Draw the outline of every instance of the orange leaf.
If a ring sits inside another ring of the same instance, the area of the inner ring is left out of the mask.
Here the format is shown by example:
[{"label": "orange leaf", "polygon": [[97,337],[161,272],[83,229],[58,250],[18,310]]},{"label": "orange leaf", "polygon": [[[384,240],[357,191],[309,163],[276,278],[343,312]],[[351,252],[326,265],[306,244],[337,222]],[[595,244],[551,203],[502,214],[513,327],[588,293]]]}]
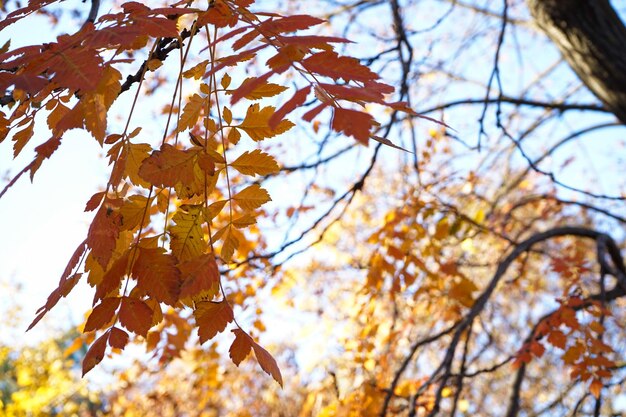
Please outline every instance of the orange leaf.
[{"label": "orange leaf", "polygon": [[270,375],[278,382],[281,387],[283,387],[283,382],[281,373],[276,361],[269,352],[268,352],[262,347],[253,341],[252,347],[254,351],[256,357],[261,367],[266,373]]},{"label": "orange leaf", "polygon": [[138,173],[141,178],[161,188],[173,187],[180,183],[184,184],[193,182],[195,177],[194,168],[194,164],[197,154],[198,149],[184,150],[180,150],[169,144],[163,144],[159,151],[154,151],[151,156],[143,160]]},{"label": "orange leaf", "polygon": [[181,301],[190,300],[194,300],[198,297],[213,293],[216,289],[219,282],[219,271],[213,254],[205,254],[197,258],[195,258],[183,263],[178,266],[181,272],[182,281],[180,296]]},{"label": "orange leaf", "polygon": [[177,131],[181,132],[189,128],[192,128],[196,123],[199,117],[203,107],[206,103],[205,99],[198,94],[194,94],[186,104],[184,107],[183,112],[178,122]]},{"label": "orange leaf", "polygon": [[141,195],[133,195],[126,199],[120,209],[120,213],[122,217],[122,230],[131,230],[143,223],[144,227],[147,224],[149,216],[148,216],[150,204],[151,204],[152,200],[148,201],[148,198]]},{"label": "orange leaf", "polygon": [[205,301],[196,303],[196,308],[194,311],[194,315],[198,329],[198,334],[201,344],[212,338],[218,333],[223,331],[226,327],[228,323],[232,322],[234,318],[233,312],[229,304],[224,301],[216,303],[208,301]]},{"label": "orange leaf", "polygon": [[119,291],[123,277],[127,274],[128,260],[128,251],[121,256],[121,257],[114,261],[112,266],[104,274],[101,281],[97,285],[96,292],[94,296],[94,302],[99,299],[103,298],[115,291]]},{"label": "orange leaf", "polygon": [[176,266],[176,258],[170,254],[166,254],[164,248],[147,248],[139,247],[139,254],[132,270],[133,275],[138,279],[137,287],[143,290],[152,297],[173,307],[177,303],[180,292],[180,272]]},{"label": "orange leaf", "polygon": [[279,167],[273,157],[268,154],[256,149],[251,152],[246,151],[230,164],[233,168],[237,169],[240,173],[253,176],[258,175],[266,175],[276,173],[279,171]]},{"label": "orange leaf", "polygon": [[545,348],[540,342],[534,341],[532,343],[531,341],[529,348],[532,353],[537,357],[542,357],[545,352]]},{"label": "orange leaf", "polygon": [[146,338],[148,332],[152,325],[153,310],[144,302],[136,298],[124,297],[120,308],[119,317],[121,324],[129,330]]},{"label": "orange leaf", "polygon": [[[258,100],[267,97],[272,97],[278,95],[289,88],[276,84],[267,82],[266,80],[262,80],[265,81],[260,83],[255,83],[254,87],[249,91],[245,91],[243,97],[249,100]],[[257,79],[256,77],[249,77],[244,80],[241,85],[237,90],[243,89],[250,83]],[[228,91],[227,94],[233,94],[233,91]]]},{"label": "orange leaf", "polygon": [[121,220],[121,216],[115,211],[113,207],[116,202],[106,198],[105,201],[96,215],[90,226],[87,239],[87,244],[91,251],[92,256],[96,259],[101,266],[105,269],[111,257],[120,231]]},{"label": "orange leaf", "polygon": [[262,205],[271,200],[268,192],[257,184],[252,184],[239,192],[232,197],[238,204],[242,208],[245,210],[253,210],[258,208]]},{"label": "orange leaf", "polygon": [[561,349],[564,349],[567,341],[567,339],[565,335],[562,331],[558,330],[554,330],[549,333],[549,334],[547,339],[550,344]]},{"label": "orange leaf", "polygon": [[589,389],[592,395],[597,399],[600,397],[601,389],[602,391],[603,386],[602,382],[598,379],[593,379],[593,380],[590,385]]},{"label": "orange leaf", "polygon": [[275,108],[272,106],[268,106],[261,109],[259,105],[255,103],[248,108],[247,113],[242,123],[237,127],[240,129],[245,131],[253,140],[258,141],[276,136],[285,132],[292,128],[294,124],[286,119],[279,122],[275,129],[270,128],[268,123],[270,118],[275,113]]},{"label": "orange leaf", "polygon": [[90,314],[85,326],[84,331],[87,332],[103,328],[110,323],[111,319],[113,318],[120,303],[120,298],[117,297],[113,298],[104,298],[99,305],[94,308]]},{"label": "orange leaf", "polygon": [[235,339],[232,344],[229,350],[229,355],[234,364],[237,366],[241,363],[250,352],[253,342],[251,338],[245,332],[240,329],[235,329],[231,331],[235,334]]},{"label": "orange leaf", "polygon": [[96,340],[91,346],[88,350],[83,360],[82,365],[82,374],[83,376],[101,362],[104,357],[107,341],[109,335],[109,331],[107,331]]}]

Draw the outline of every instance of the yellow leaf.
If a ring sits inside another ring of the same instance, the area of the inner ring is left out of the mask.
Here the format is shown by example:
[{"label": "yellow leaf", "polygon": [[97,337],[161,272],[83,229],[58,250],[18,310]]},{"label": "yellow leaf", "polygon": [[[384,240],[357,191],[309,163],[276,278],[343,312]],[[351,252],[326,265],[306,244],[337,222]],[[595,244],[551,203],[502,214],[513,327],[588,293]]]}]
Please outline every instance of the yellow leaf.
[{"label": "yellow leaf", "polygon": [[275,111],[275,107],[271,106],[268,106],[261,109],[258,104],[253,104],[248,109],[246,116],[243,121],[238,127],[246,132],[253,140],[258,141],[284,133],[294,126],[294,124],[288,120],[282,120],[273,131],[269,126],[268,121]]},{"label": "yellow leaf", "polygon": [[247,187],[238,193],[233,196],[233,198],[242,209],[247,210],[253,210],[259,207],[265,203],[272,200],[271,199],[268,192],[257,184],[254,184]]},{"label": "yellow leaf", "polygon": [[149,216],[145,216],[149,213],[149,203],[147,197],[140,195],[132,195],[124,203],[120,209],[120,212],[122,216],[122,221],[121,230],[131,230],[138,226],[143,222],[144,227],[147,223]]},{"label": "yellow leaf", "polygon": [[189,100],[184,107],[183,112],[179,120],[178,124],[177,131],[181,132],[189,128],[193,127],[196,123],[199,117],[206,100],[197,94],[194,94]]},{"label": "yellow leaf", "polygon": [[252,214],[248,213],[246,213],[246,214],[238,218],[233,220],[232,224],[237,228],[244,228],[256,223],[256,219]]},{"label": "yellow leaf", "polygon": [[204,253],[206,248],[203,231],[201,226],[203,217],[201,205],[185,205],[178,208],[172,219],[175,224],[170,228],[171,240],[170,245],[173,253],[177,258],[181,262],[198,257]]},{"label": "yellow leaf", "polygon": [[230,262],[233,256],[234,252],[239,246],[239,242],[234,235],[229,225],[224,236],[224,242],[220,254],[224,262]]},{"label": "yellow leaf", "polygon": [[126,161],[124,173],[134,185],[140,186],[145,188],[149,188],[151,184],[139,177],[139,169],[143,161],[149,156],[152,149],[150,145],[145,143],[137,144],[133,144],[129,142],[125,142],[122,156]]},{"label": "yellow leaf", "polygon": [[233,168],[237,169],[240,173],[253,176],[258,175],[266,175],[279,172],[279,167],[273,157],[257,149],[251,152],[246,151],[234,161],[230,164]]},{"label": "yellow leaf", "polygon": [[183,74],[182,74],[184,78],[193,78],[197,80],[198,80],[203,76],[206,71],[207,63],[208,65],[208,60],[206,60],[201,62],[193,67],[183,72]]}]

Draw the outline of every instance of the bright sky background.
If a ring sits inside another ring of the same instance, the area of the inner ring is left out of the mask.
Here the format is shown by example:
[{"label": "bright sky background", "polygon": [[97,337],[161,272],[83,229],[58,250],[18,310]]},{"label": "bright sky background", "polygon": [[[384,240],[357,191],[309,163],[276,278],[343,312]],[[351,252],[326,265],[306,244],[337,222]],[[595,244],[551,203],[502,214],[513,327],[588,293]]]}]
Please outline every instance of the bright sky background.
[{"label": "bright sky background", "polygon": [[[75,130],[65,135],[60,149],[38,171],[32,185],[26,176],[20,179],[0,201],[0,223],[3,237],[0,241],[0,282],[18,284],[23,287],[17,292],[0,294],[0,312],[14,303],[23,306],[23,315],[26,325],[34,316],[35,310],[44,303],[47,296],[56,286],[60,275],[76,247],[85,238],[88,226],[95,213],[83,213],[85,204],[92,194],[102,190],[109,173],[103,150],[87,132]],[[91,307],[93,292],[83,281],[70,296],[70,300],[61,302],[51,314],[62,321],[62,327],[69,327],[80,322],[83,314]],[[27,148],[17,160],[12,160],[12,141],[6,139],[0,146],[0,187],[4,186],[9,179],[31,161],[33,155]],[[51,39],[45,20],[41,18],[41,24],[33,24],[33,19],[27,19],[27,23],[15,25],[13,31],[12,47],[40,42],[44,38]],[[20,332],[0,336],[0,341],[21,342],[31,342],[47,336],[46,327],[40,325],[26,335]],[[286,323],[278,316],[282,327],[290,325],[291,329],[287,334],[297,333],[300,323],[294,321]],[[48,139],[46,132],[39,131],[35,137],[36,144]],[[309,352],[319,350],[317,345],[308,345]],[[83,4],[79,1],[72,0],[71,4]],[[0,46],[7,40],[0,37]],[[323,338],[317,338],[317,343],[323,343]]]}]

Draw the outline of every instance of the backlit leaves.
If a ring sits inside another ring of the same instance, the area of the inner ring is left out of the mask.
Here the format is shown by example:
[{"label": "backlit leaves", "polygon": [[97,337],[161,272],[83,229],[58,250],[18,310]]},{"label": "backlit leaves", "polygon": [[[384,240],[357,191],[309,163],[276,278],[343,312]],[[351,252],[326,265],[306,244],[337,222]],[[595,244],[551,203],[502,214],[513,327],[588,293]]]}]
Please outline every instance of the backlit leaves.
[{"label": "backlit leaves", "polygon": [[170,228],[172,253],[180,261],[184,262],[198,257],[204,253],[206,248],[206,243],[204,239],[204,233],[201,226],[203,222],[202,207],[187,205],[179,208],[173,218],[174,225]]},{"label": "backlit leaves", "polygon": [[160,302],[173,306],[177,303],[179,297],[181,284],[180,271],[176,266],[177,262],[174,256],[165,252],[164,248],[148,248],[138,247],[139,253],[132,269],[133,276],[137,279],[137,286],[151,296]]},{"label": "backlit leaves", "polygon": [[233,200],[244,210],[252,210],[256,209],[260,207],[267,202],[272,200],[271,199],[268,192],[257,184],[253,184],[245,188],[233,196]]},{"label": "backlit leaves", "polygon": [[229,165],[236,169],[241,173],[247,175],[267,175],[275,173],[279,171],[279,167],[273,157],[257,149],[251,152],[246,151]]},{"label": "backlit leaves", "polygon": [[219,280],[219,271],[213,254],[205,254],[183,263],[178,266],[181,273],[182,282],[180,296],[180,300],[184,302],[198,299],[212,295],[217,292]]},{"label": "backlit leaves", "polygon": [[183,112],[179,120],[177,129],[180,133],[185,130],[194,126],[198,120],[203,107],[205,104],[205,100],[199,94],[194,94],[183,108]]},{"label": "backlit leaves", "polygon": [[212,338],[218,333],[223,331],[229,323],[233,321],[234,317],[233,312],[229,304],[224,301],[218,302],[202,301],[197,303],[194,311],[194,315],[198,329],[198,334],[201,344]]},{"label": "backlit leaves", "polygon": [[122,300],[119,315],[120,323],[129,330],[141,336],[146,337],[149,330],[152,326],[153,320],[153,310],[143,301],[135,298],[125,297]]},{"label": "backlit leaves", "polygon": [[256,141],[259,141],[276,136],[285,132],[292,128],[294,124],[286,119],[277,124],[275,129],[271,129],[269,126],[269,120],[275,112],[275,108],[273,106],[269,106],[262,108],[257,104],[253,104],[248,109],[245,117],[242,123],[236,127],[247,133],[250,138]]},{"label": "backlit leaves", "polygon": [[240,329],[234,329],[235,339],[229,350],[229,354],[233,362],[238,366],[249,353],[251,349],[253,349],[258,362],[263,370],[274,378],[281,386],[283,385],[282,376],[275,360],[264,348],[259,345],[246,333]]},{"label": "backlit leaves", "polygon": [[180,150],[173,146],[168,144],[163,144],[160,150],[154,152],[142,162],[139,171],[139,176],[146,181],[162,188],[167,187],[173,187],[180,183],[190,183],[194,181],[195,176],[194,169],[194,165],[197,155],[197,150]]}]

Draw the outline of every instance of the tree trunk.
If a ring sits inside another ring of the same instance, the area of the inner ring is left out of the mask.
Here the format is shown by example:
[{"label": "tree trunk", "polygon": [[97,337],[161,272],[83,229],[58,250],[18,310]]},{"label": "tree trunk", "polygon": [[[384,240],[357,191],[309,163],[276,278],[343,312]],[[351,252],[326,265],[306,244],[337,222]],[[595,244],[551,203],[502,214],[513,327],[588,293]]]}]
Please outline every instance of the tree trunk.
[{"label": "tree trunk", "polygon": [[527,0],[528,7],[538,27],[555,43],[566,60],[582,81],[622,123],[626,125],[626,28],[608,0]]}]

